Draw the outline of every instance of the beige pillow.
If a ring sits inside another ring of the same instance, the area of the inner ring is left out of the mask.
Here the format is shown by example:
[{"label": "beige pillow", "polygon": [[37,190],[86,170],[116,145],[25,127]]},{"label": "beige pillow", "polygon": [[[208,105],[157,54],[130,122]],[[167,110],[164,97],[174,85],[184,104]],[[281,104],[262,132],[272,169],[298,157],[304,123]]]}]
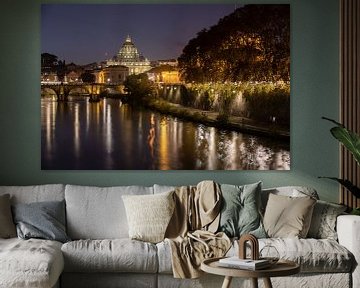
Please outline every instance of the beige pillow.
[{"label": "beige pillow", "polygon": [[280,238],[292,238],[294,237],[305,238],[309,230],[312,214],[316,200],[310,197],[292,197],[270,194],[269,199],[267,204],[263,221],[264,227],[269,237]]},{"label": "beige pillow", "polygon": [[17,236],[16,231],[15,224],[14,224],[12,215],[11,210],[10,198],[9,194],[5,194],[5,195],[0,196],[0,238],[12,238]]},{"label": "beige pillow", "polygon": [[122,196],[126,212],[129,229],[129,238],[153,243],[157,243],[162,241],[168,225],[174,211],[175,203],[173,196],[174,191],[152,195],[126,195]]}]

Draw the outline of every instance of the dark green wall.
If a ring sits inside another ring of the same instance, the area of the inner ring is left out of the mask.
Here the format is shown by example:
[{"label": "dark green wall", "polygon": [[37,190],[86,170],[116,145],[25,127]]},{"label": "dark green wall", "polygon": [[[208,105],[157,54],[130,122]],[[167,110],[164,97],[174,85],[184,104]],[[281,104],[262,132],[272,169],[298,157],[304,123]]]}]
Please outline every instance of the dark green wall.
[{"label": "dark green wall", "polygon": [[[0,7],[1,14],[0,21],[0,138],[0,185],[22,185],[42,183],[68,183],[90,185],[129,185],[134,184],[151,185],[155,183],[172,185],[193,184],[204,179],[212,179],[224,183],[243,184],[262,180],[265,187],[284,185],[306,185],[314,187],[319,191],[322,199],[334,201],[338,201],[338,186],[330,181],[317,179],[317,175],[328,175],[337,176],[339,167],[337,143],[332,139],[329,132],[330,125],[321,119],[322,115],[338,119],[338,64],[339,60],[338,33],[338,0],[254,1],[249,0],[245,3],[291,3],[291,150],[292,160],[291,171],[284,172],[254,171],[41,171],[40,162],[40,3],[59,3],[59,1],[19,0],[2,0]],[[77,0],[76,3],[98,3],[101,1]],[[211,3],[216,1],[197,1],[197,3]],[[156,1],[147,1],[142,3],[156,3]],[[100,3],[115,3],[104,0]],[[62,1],[62,3],[70,3],[76,1]]]}]

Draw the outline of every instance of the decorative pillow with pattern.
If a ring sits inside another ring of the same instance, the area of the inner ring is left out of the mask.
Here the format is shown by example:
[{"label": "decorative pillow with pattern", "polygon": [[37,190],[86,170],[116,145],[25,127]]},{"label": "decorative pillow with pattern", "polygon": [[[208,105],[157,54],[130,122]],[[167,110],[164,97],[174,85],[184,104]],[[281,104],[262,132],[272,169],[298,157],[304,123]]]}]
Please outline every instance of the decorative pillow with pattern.
[{"label": "decorative pillow with pattern", "polygon": [[345,212],[347,208],[346,206],[327,202],[318,200],[315,205],[312,217],[310,228],[308,233],[308,237],[318,239],[328,239],[337,240],[336,223],[337,217]]}]

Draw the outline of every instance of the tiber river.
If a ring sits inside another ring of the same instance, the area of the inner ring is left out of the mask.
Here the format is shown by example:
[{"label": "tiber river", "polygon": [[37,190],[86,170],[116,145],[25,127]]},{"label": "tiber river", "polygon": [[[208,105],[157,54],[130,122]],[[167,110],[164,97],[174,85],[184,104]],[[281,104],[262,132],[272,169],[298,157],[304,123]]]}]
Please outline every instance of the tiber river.
[{"label": "tiber river", "polygon": [[210,170],[266,170],[270,169],[285,170],[290,169],[290,149],[289,144],[274,140],[216,128],[186,121],[173,117],[142,109],[136,109],[115,99],[103,99],[97,103],[89,103],[86,98],[71,98],[65,103],[59,103],[53,98],[41,98],[42,158],[42,169],[72,169],[91,170],[115,169],[138,170],[158,169],[165,170],[180,169],[189,170],[193,169]]}]

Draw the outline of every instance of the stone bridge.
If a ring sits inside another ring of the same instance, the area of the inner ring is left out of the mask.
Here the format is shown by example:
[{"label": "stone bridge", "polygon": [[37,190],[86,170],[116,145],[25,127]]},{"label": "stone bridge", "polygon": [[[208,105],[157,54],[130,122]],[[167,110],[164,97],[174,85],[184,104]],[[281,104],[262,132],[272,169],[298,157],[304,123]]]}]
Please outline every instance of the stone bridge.
[{"label": "stone bridge", "polygon": [[71,92],[76,89],[79,89],[90,96],[89,101],[95,102],[100,100],[100,94],[108,89],[112,89],[116,91],[121,94],[124,94],[124,85],[120,84],[95,83],[90,84],[88,83],[59,83],[54,84],[48,83],[41,83],[41,90],[49,89],[55,92],[58,101],[66,101],[70,93]]}]

